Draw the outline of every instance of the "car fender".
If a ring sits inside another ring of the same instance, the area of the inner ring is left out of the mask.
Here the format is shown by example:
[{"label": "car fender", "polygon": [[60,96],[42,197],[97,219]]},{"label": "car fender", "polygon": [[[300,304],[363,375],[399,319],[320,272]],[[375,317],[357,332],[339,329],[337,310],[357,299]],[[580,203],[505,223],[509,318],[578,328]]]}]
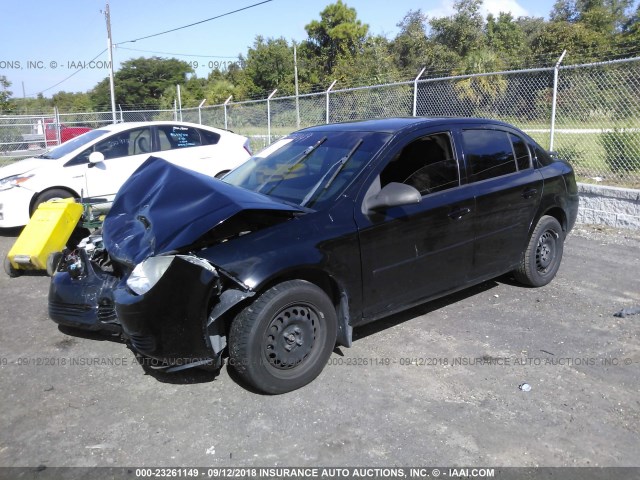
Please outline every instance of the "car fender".
[{"label": "car fender", "polygon": [[[333,227],[343,232],[343,236],[336,240],[334,228],[321,230],[314,226],[318,223],[313,215],[328,215],[319,212],[303,216],[261,231],[204,249],[199,255],[225,271],[248,289],[259,294],[276,284],[295,279],[308,281],[315,284],[325,292],[334,304],[338,317],[338,343],[345,346],[351,346],[352,319],[357,319],[361,314],[361,269],[346,268],[349,259],[359,258],[360,254],[356,231],[348,209],[341,208],[344,218],[333,217]],[[250,251],[257,251],[254,256]]]}]

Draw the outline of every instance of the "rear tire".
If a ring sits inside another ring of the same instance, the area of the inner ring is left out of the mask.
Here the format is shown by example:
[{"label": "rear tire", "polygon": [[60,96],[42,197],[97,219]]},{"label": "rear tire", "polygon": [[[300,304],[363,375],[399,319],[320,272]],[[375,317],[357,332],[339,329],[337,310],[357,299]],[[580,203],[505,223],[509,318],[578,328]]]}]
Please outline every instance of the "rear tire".
[{"label": "rear tire", "polygon": [[553,216],[542,216],[531,235],[526,251],[523,253],[520,267],[513,272],[516,280],[528,286],[539,287],[546,285],[555,277],[560,265],[563,253],[564,233],[559,223]]},{"label": "rear tire", "polygon": [[337,330],[337,317],[334,305],[322,289],[306,281],[296,280],[281,283],[268,290],[238,315],[232,323],[229,336],[229,364],[245,382],[261,392],[269,394],[279,394],[295,390],[307,384],[317,377],[324,367],[335,345]]}]

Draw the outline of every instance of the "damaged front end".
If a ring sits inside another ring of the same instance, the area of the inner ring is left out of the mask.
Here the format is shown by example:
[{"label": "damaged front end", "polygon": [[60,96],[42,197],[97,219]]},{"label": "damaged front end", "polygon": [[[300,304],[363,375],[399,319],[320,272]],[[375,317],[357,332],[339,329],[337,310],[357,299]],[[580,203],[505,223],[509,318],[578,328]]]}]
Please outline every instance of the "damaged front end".
[{"label": "damaged front end", "polygon": [[80,248],[65,252],[51,283],[49,295],[49,315],[56,323],[80,329],[121,335],[137,354],[152,359],[151,365],[173,371],[199,366],[222,367],[222,352],[226,347],[226,327],[224,314],[254,293],[242,284],[203,259],[191,254],[161,255],[148,258],[129,271],[125,267],[108,260],[108,255],[100,249]]},{"label": "damaged front end", "polygon": [[92,235],[81,242],[77,249],[64,251],[50,285],[48,307],[50,318],[58,324],[91,331],[102,331],[114,334],[121,333],[121,328],[117,319],[113,297],[113,290],[119,281],[121,273],[115,270],[102,246],[102,238],[98,235]]},{"label": "damaged front end", "polygon": [[220,368],[226,344],[227,320],[225,315],[255,293],[233,274],[199,256],[200,251],[268,227],[287,221],[305,213],[300,207],[291,206],[173,165],[161,159],[150,157],[121,188],[103,225],[103,236],[91,236],[74,251],[65,252],[51,283],[49,298],[49,315],[57,323],[83,329],[120,333],[136,353],[154,360],[154,365],[174,370],[204,365]]},{"label": "damaged front end", "polygon": [[251,297],[253,293],[204,260],[194,255],[162,255],[148,258],[136,267],[126,281],[118,284],[114,291],[116,312],[122,326],[123,334],[136,352],[160,362],[164,366],[173,371],[191,367],[207,365],[218,369],[222,364],[222,354],[226,346],[226,326],[222,315],[245,299]]}]

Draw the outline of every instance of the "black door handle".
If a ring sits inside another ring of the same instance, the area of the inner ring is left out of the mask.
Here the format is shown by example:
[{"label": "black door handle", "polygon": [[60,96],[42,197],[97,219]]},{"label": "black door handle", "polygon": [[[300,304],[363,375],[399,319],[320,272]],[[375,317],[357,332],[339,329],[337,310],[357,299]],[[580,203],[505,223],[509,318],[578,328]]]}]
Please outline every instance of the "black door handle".
[{"label": "black door handle", "polygon": [[522,196],[523,198],[528,199],[534,197],[537,193],[538,190],[535,188],[531,188],[523,191]]},{"label": "black door handle", "polygon": [[471,209],[467,207],[463,207],[465,208],[460,208],[453,211],[448,214],[449,217],[456,220],[461,218],[465,215],[469,214],[471,211]]}]

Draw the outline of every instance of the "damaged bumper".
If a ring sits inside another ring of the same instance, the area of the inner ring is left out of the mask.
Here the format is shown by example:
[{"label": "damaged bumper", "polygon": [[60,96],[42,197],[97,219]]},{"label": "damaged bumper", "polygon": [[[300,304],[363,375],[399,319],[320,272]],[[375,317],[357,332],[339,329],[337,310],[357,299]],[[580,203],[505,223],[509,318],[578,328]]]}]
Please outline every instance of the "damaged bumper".
[{"label": "damaged bumper", "polygon": [[[158,275],[157,281],[137,293],[132,290],[134,275],[130,276],[127,284],[119,284],[114,293],[117,316],[123,328],[123,333],[137,352],[160,361],[169,366],[182,366],[206,363],[217,358],[221,352],[215,352],[212,348],[207,334],[206,321],[212,303],[216,301],[220,292],[220,278],[213,267],[204,268],[202,262],[195,263],[191,260],[198,257],[174,256],[167,258],[166,271],[150,273]],[[161,259],[164,257],[153,257],[149,260]]]},{"label": "damaged bumper", "polygon": [[[138,265],[125,280],[99,270],[98,266],[87,260],[86,254],[82,253],[83,269],[81,275],[69,273],[69,265],[62,271],[57,272],[52,281],[49,299],[49,315],[57,323],[90,330],[109,330],[111,324],[105,328],[104,313],[108,304],[112,320],[135,352],[153,359],[155,364],[174,370],[204,365],[219,368],[222,364],[222,354],[226,346],[226,327],[223,317],[226,312],[254,293],[242,288],[223,288],[229,281],[228,277],[221,277],[216,269],[204,260],[192,255],[178,255],[151,257]],[[231,282],[233,287],[241,286]]]},{"label": "damaged bumper", "polygon": [[113,296],[113,290],[120,279],[105,272],[88,260],[87,253],[80,249],[72,261],[68,261],[70,256],[66,256],[63,265],[53,276],[50,285],[48,305],[49,316],[55,322],[62,325],[93,331],[105,331],[118,333],[122,330],[117,320]]}]

